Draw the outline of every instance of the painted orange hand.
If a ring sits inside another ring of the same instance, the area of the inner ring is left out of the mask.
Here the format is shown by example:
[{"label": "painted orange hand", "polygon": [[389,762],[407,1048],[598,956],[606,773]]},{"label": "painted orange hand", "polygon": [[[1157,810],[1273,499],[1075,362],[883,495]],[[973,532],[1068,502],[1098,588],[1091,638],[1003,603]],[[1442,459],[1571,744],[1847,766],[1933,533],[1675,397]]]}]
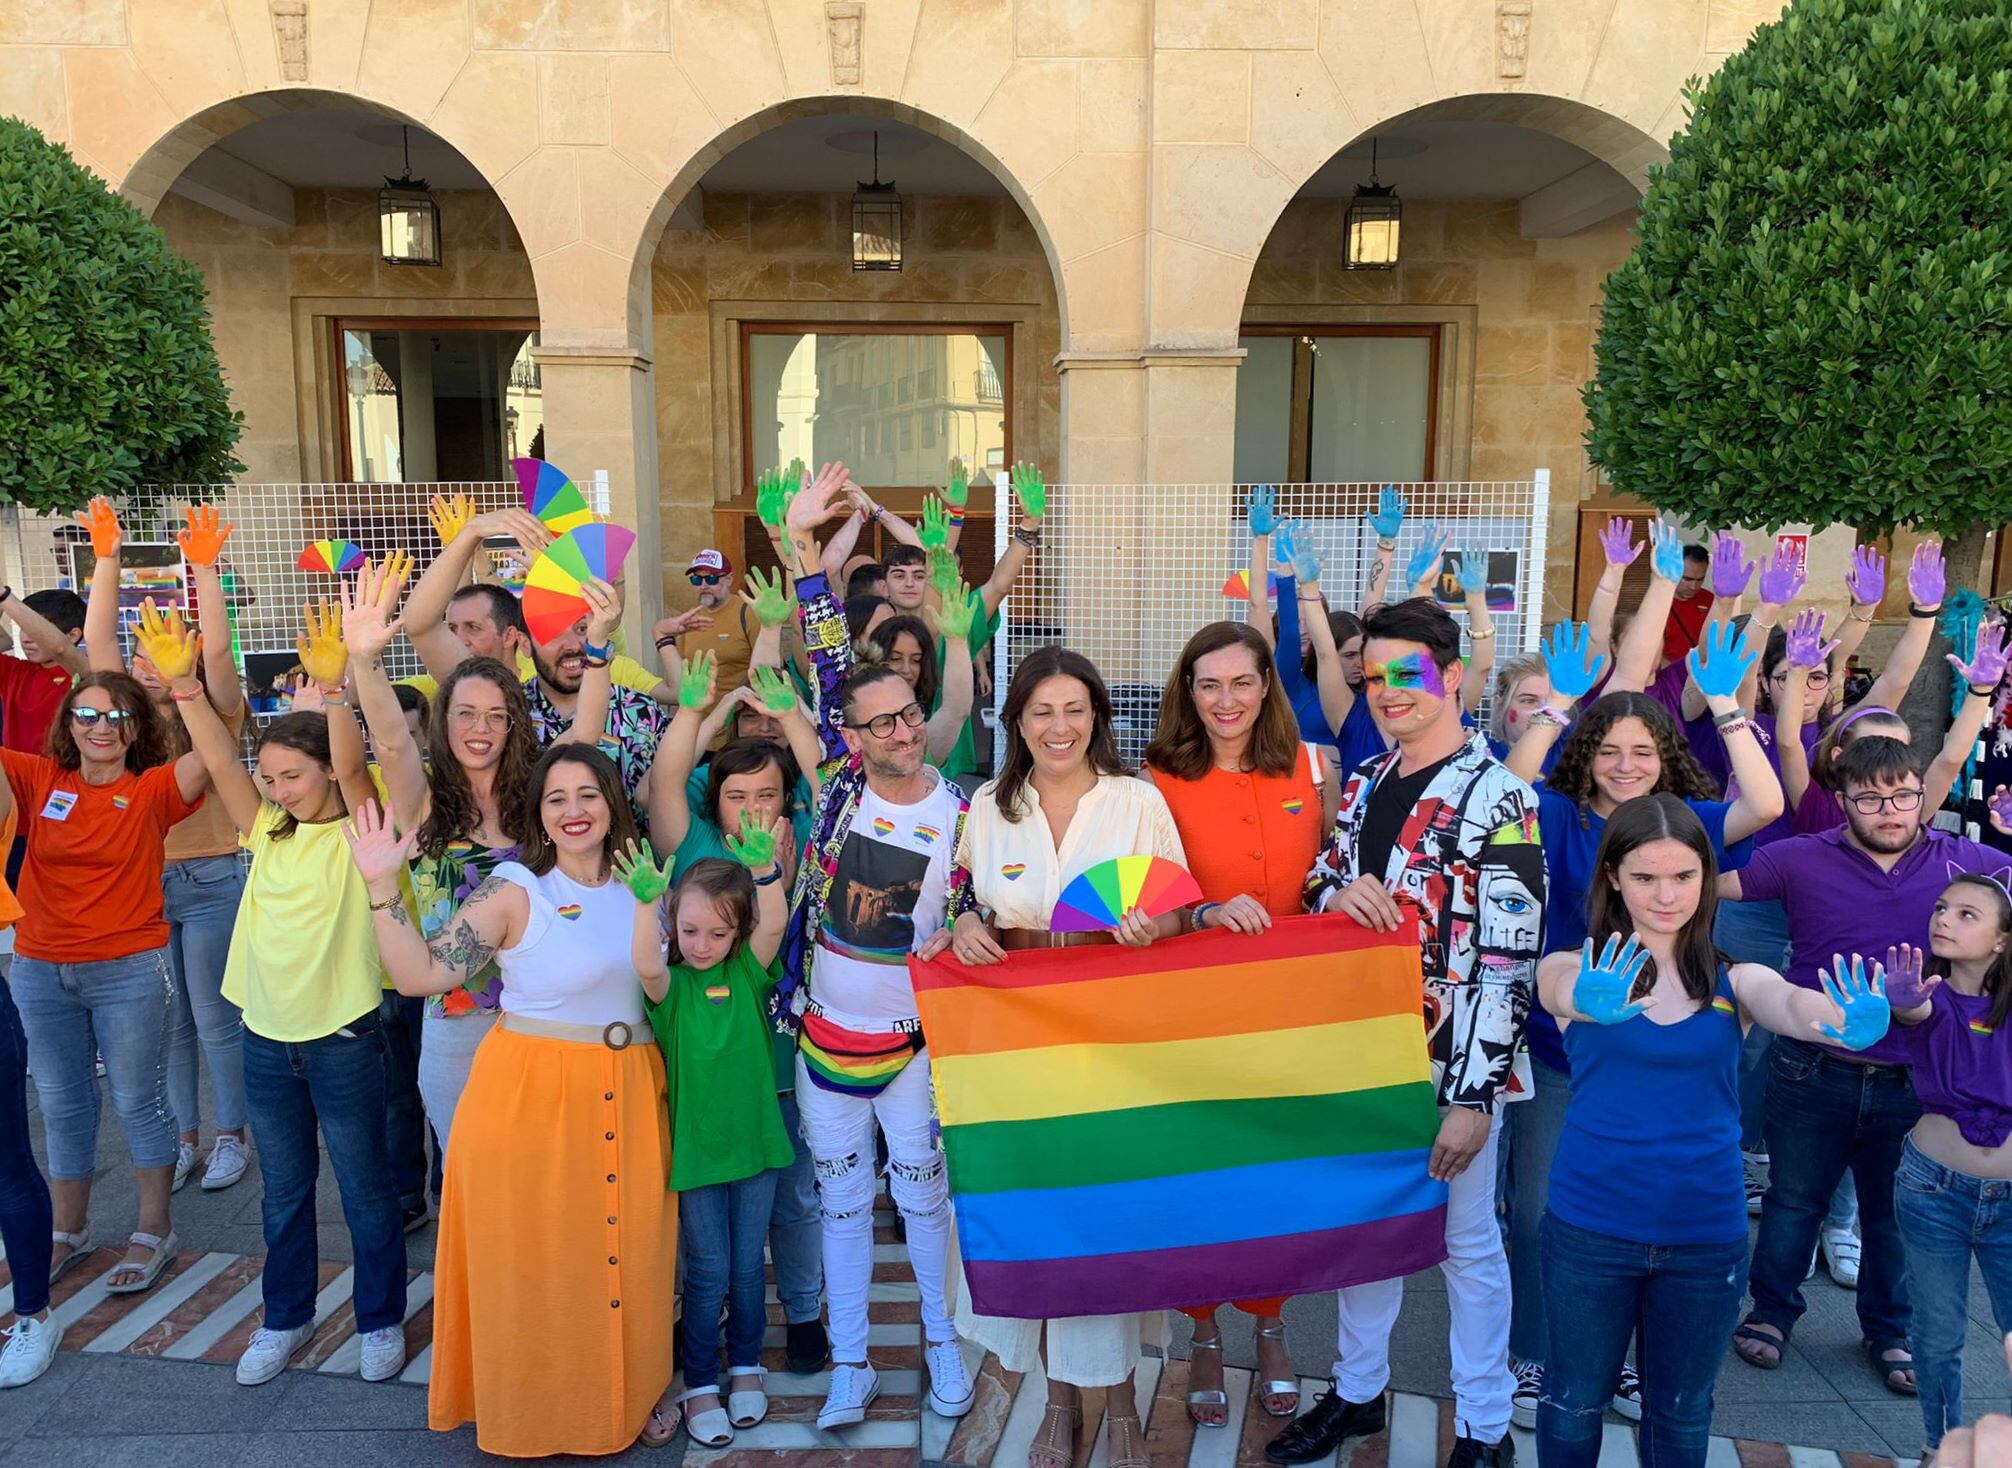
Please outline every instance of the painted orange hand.
[{"label": "painted orange hand", "polygon": [[220,521],[215,506],[193,505],[186,508],[187,529],[178,532],[177,539],[187,560],[193,564],[208,567],[215,565],[234,528],[232,522]]},{"label": "painted orange hand", "polygon": [[108,557],[117,554],[122,538],[122,531],[116,514],[109,500],[101,496],[90,501],[88,511],[75,514],[74,519],[89,530],[94,552],[98,557]]}]

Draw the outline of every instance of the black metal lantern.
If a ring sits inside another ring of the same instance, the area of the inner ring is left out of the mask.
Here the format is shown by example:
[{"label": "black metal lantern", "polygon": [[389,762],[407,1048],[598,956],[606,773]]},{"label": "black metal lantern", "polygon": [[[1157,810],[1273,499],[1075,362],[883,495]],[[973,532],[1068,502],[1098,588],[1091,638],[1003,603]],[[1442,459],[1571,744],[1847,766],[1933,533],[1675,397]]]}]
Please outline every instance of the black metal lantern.
[{"label": "black metal lantern", "polygon": [[1345,214],[1344,229],[1344,266],[1350,270],[1392,270],[1398,264],[1402,207],[1394,186],[1382,186],[1378,180],[1376,165],[1376,139],[1372,137],[1372,176],[1369,185],[1358,185]]},{"label": "black metal lantern", "polygon": [[439,211],[425,179],[415,179],[410,175],[409,129],[403,128],[405,163],[403,174],[397,179],[387,177],[378,197],[380,223],[381,257],[387,264],[437,266],[441,265]]},{"label": "black metal lantern", "polygon": [[893,181],[881,182],[878,177],[878,131],[874,135],[874,177],[871,183],[860,181],[852,200],[852,236],[853,270],[858,271],[901,271],[903,256],[902,200]]}]

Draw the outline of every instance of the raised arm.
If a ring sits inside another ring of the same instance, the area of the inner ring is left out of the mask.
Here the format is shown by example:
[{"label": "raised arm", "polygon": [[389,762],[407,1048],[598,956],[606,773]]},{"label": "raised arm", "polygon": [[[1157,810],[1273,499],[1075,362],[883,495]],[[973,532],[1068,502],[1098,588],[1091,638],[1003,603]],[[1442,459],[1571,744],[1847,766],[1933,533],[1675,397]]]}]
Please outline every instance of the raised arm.
[{"label": "raised arm", "polygon": [[1523,733],[1510,748],[1505,762],[1511,773],[1533,787],[1541,782],[1543,765],[1552,748],[1570,723],[1573,706],[1598,684],[1606,659],[1593,652],[1591,631],[1587,625],[1564,622],[1554,627],[1548,640],[1540,644],[1539,651],[1545,660],[1552,696],[1545,706],[1533,712]]},{"label": "raised arm", "polygon": [[1891,1007],[1885,992],[1883,966],[1854,954],[1848,962],[1840,955],[1829,971],[1819,971],[1820,992],[1790,984],[1775,971],[1756,964],[1734,964],[1728,973],[1737,1000],[1752,1022],[1774,1033],[1803,1041],[1825,1041],[1852,1050],[1863,1050],[1884,1037],[1890,1025]]},{"label": "raised arm", "polygon": [[[780,723],[788,745],[814,800],[823,787],[820,768],[821,750],[816,732],[788,676],[778,669],[751,669],[753,685],[736,691],[740,702],[756,702]],[[705,747],[701,729],[701,747]]]},{"label": "raised arm", "polygon": [[1487,582],[1489,554],[1485,549],[1477,552],[1462,551],[1457,572],[1467,614],[1470,651],[1468,666],[1463,678],[1462,695],[1463,707],[1470,717],[1476,717],[1489,685],[1496,656],[1497,631],[1487,604]]},{"label": "raised arm", "polygon": [[[119,633],[122,528],[109,501],[102,497],[92,499],[88,515],[80,513],[74,517],[90,531],[95,561],[87,597],[83,636],[86,668],[70,670],[126,672],[126,662],[120,646]],[[16,596],[0,601],[0,609],[40,644],[53,649],[69,641]]]},{"label": "raised arm", "polygon": [[[987,617],[996,613],[1040,541],[1047,500],[1047,489],[1041,472],[1033,465],[1025,462],[1014,465],[1011,474],[1012,491],[1019,506],[1019,520],[1006,549],[988,579],[979,589]],[[962,527],[960,518],[954,522],[954,527]]]},{"label": "raised arm", "polygon": [[767,579],[759,569],[749,569],[740,597],[755,617],[760,629],[751,647],[750,666],[780,667],[782,663],[781,628],[786,623],[794,621],[797,609],[796,599],[786,591],[784,574],[779,571]]},{"label": "raised arm", "polygon": [[1431,597],[1440,574],[1446,549],[1451,539],[1451,532],[1434,521],[1423,526],[1421,541],[1407,562],[1406,575],[1409,597]]},{"label": "raised arm", "polygon": [[1617,650],[1613,675],[1607,686],[1607,692],[1643,692],[1655,674],[1665,626],[1676,586],[1683,576],[1682,538],[1674,530],[1659,520],[1650,522],[1652,579]]},{"label": "raised arm", "polygon": [[581,584],[581,593],[589,609],[582,652],[583,674],[576,698],[575,717],[566,732],[553,742],[598,745],[604,736],[613,695],[612,674],[613,636],[621,621],[622,601],[619,587],[591,576]]},{"label": "raised arm", "polygon": [[1406,505],[1403,495],[1392,485],[1386,485],[1380,491],[1378,509],[1365,517],[1377,537],[1376,552],[1364,581],[1360,611],[1365,614],[1384,599],[1398,538],[1404,522]]},{"label": "raised arm", "polygon": [[781,869],[776,858],[779,836],[788,831],[786,817],[764,816],[745,810],[741,813],[739,833],[725,835],[725,844],[732,855],[749,869],[756,888],[756,909],[754,927],[747,940],[754,960],[765,969],[772,965],[783,944],[788,918],[788,894],[781,880]]},{"label": "raised arm", "polygon": [[1271,561],[1271,537],[1278,524],[1275,489],[1268,485],[1258,485],[1253,488],[1246,510],[1250,537],[1249,565],[1247,570],[1249,615],[1249,624],[1275,652],[1275,639],[1272,627],[1269,576]]},{"label": "raised arm", "polygon": [[970,630],[978,610],[979,596],[961,581],[939,611],[939,623],[944,639],[938,708],[930,717],[926,732],[929,760],[939,762],[951,753],[962,730],[969,719],[975,692],[975,679],[969,645]]},{"label": "raised arm", "polygon": [[830,464],[790,504],[786,518],[790,561],[797,577],[798,613],[805,648],[811,659],[817,696],[816,723],[825,762],[842,757],[846,751],[841,733],[843,689],[852,664],[851,642],[840,606],[817,562],[815,529],[831,517],[834,500],[846,478],[843,465]]},{"label": "raised arm", "polygon": [[1840,670],[1847,668],[1867,634],[1885,594],[1887,563],[1885,556],[1874,546],[1860,545],[1855,548],[1846,580],[1850,603],[1846,619],[1839,625],[1835,661]]},{"label": "raised arm", "polygon": [[[402,623],[395,615],[399,593],[412,561],[400,551],[376,566],[367,563],[354,588],[342,586],[343,638],[348,650],[349,685],[362,712],[391,807],[410,830],[418,828],[430,814],[430,786],[422,755],[381,660]],[[440,707],[434,716],[446,718],[449,711]]]},{"label": "raised arm", "polygon": [[[1734,533],[1722,531],[1713,535],[1709,556],[1709,585],[1714,598],[1708,623],[1731,622],[1739,616],[1747,586],[1755,569],[1755,563],[1745,558],[1743,542]],[[1680,710],[1685,721],[1701,717],[1706,708],[1704,696],[1693,681],[1687,680],[1680,696]]]},{"label": "raised arm", "polygon": [[238,672],[232,656],[228,602],[218,568],[220,555],[234,528],[230,521],[221,521],[214,506],[202,505],[185,507],[186,527],[176,536],[192,574],[200,624],[217,632],[205,638],[202,657],[207,697],[227,723],[235,719],[246,704]]},{"label": "raised arm", "polygon": [[1976,742],[1990,718],[1997,690],[2005,678],[2008,664],[2005,624],[1994,621],[1981,624],[1970,658],[1966,662],[1953,653],[1946,655],[1956,677],[1963,680],[1967,693],[1940,748],[1924,774],[1924,807],[1931,812],[1941,807],[1968,763]]},{"label": "raised arm", "polygon": [[341,610],[334,604],[322,601],[304,607],[305,630],[297,639],[296,648],[303,670],[320,697],[328,725],[332,769],[347,809],[354,812],[378,797],[370,777],[362,733],[346,693],[348,650],[342,639]]},{"label": "raised arm", "polygon": [[663,939],[662,901],[671,884],[672,856],[659,862],[648,839],[632,843],[612,860],[613,877],[627,886],[637,902],[631,933],[631,963],[651,1003],[662,1003],[669,991],[669,967]]},{"label": "raised arm", "polygon": [[248,837],[254,830],[264,802],[239,757],[237,740],[208,701],[193,670],[200,652],[200,638],[173,610],[163,615],[148,598],[142,604],[134,632],[136,643],[169,685],[170,695],[189,735],[192,755],[200,763],[236,830]]},{"label": "raised arm", "polygon": [[1775,699],[1775,726],[1778,736],[1784,731],[1799,731],[1777,739],[1777,756],[1786,809],[1792,812],[1800,807],[1813,778],[1809,756],[1799,735],[1810,694],[1808,687],[1808,668],[1785,661],[1787,674],[1782,691]]},{"label": "raised arm", "polygon": [[[1295,609],[1307,628],[1309,643],[1315,657],[1315,684],[1328,734],[1341,729],[1352,709],[1355,696],[1343,673],[1326,605],[1318,587],[1323,565],[1311,549],[1299,548],[1296,536],[1293,574]],[[1329,740],[1317,740],[1315,744],[1327,744]]]},{"label": "raised arm", "polygon": [[658,745],[648,777],[646,798],[651,832],[668,853],[674,853],[689,833],[692,817],[686,788],[696,762],[704,711],[715,697],[715,670],[713,654],[703,651],[690,660],[681,679],[679,708]]},{"label": "raised arm", "polygon": [[[1712,713],[1740,794],[1726,815],[1724,836],[1728,844],[1746,839],[1784,813],[1783,790],[1758,740],[1758,731],[1738,705],[1737,692],[1758,652],[1743,633],[1736,638],[1730,623],[1713,623],[1703,644],[1687,653],[1687,667]],[[1791,730],[1784,742],[1798,742]]]},{"label": "raised arm", "polygon": [[547,547],[552,537],[543,524],[522,508],[507,508],[475,516],[461,527],[413,586],[406,603],[403,621],[408,638],[432,677],[444,679],[468,654],[444,623],[454,593],[470,582],[471,567],[485,537],[500,534],[509,534],[532,556]]},{"label": "raised arm", "polygon": [[1910,610],[1909,621],[1863,701],[1875,707],[1898,708],[1917,674],[1934,632],[1945,591],[1946,571],[1940,543],[1931,541],[1917,547],[1909,572]]},{"label": "raised arm", "polygon": [[529,917],[529,898],[520,886],[497,877],[486,878],[446,921],[431,940],[422,938],[406,909],[399,883],[418,835],[416,823],[401,838],[373,799],[358,805],[342,829],[369,895],[373,929],[385,967],[399,993],[412,998],[443,994],[464,986],[501,950],[520,940]]},{"label": "raised arm", "polygon": [[1629,521],[1619,516],[1611,517],[1599,536],[1605,559],[1605,565],[1589,604],[1586,624],[1590,631],[1590,646],[1594,655],[1604,660],[1611,658],[1613,650],[1612,635],[1613,626],[1626,569],[1642,554],[1643,544],[1634,542]]}]

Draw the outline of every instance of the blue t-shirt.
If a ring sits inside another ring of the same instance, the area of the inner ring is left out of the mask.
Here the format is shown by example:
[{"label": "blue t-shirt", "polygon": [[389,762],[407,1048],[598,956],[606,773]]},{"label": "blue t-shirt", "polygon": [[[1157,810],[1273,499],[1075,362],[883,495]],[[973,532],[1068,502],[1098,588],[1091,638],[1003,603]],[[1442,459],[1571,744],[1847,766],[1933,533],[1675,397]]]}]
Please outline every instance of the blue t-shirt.
[{"label": "blue t-shirt", "polygon": [[1375,724],[1365,695],[1358,691],[1338,735],[1339,751],[1338,770],[1344,777],[1368,759],[1383,754],[1389,747]]},{"label": "blue t-shirt", "polygon": [[1612,1026],[1575,1020],[1563,1037],[1571,1062],[1571,1090],[1549,1182],[1548,1208],[1567,1225],[1648,1246],[1745,1242],[1748,1226],[1741,1162],[1738,1074],[1742,1032],[1730,980],[1722,967],[1712,1003],[1674,1023],[1659,1024],[1642,1015]]},{"label": "blue t-shirt", "polygon": [[[1540,779],[1549,776],[1561,755],[1565,739],[1571,733],[1568,726],[1551,745],[1540,767]],[[1490,752],[1499,761],[1506,762],[1510,752],[1510,746],[1490,735],[1488,741]]]}]

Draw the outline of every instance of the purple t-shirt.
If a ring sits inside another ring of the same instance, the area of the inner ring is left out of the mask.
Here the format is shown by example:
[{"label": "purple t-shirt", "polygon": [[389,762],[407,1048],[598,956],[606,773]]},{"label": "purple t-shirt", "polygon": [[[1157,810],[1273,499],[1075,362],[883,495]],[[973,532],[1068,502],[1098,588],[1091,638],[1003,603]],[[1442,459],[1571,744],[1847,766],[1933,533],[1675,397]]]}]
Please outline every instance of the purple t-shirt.
[{"label": "purple t-shirt", "polygon": [[[1850,841],[1848,827],[1818,834],[1792,837],[1758,849],[1739,875],[1744,900],[1780,900],[1786,912],[1792,954],[1784,977],[1800,987],[1819,991],[1818,971],[1830,967],[1834,956],[1860,954],[1883,961],[1887,948],[1906,942],[1926,948],[1933,906],[1955,872],[1988,873],[2006,865],[2002,852],[1928,828],[1888,872]],[[1839,1052],[1856,1059],[1902,1064],[1912,1061],[1912,1045],[1897,1027],[1864,1052]]]},{"label": "purple t-shirt", "polygon": [[[1771,713],[1757,713],[1751,719],[1760,731],[1763,750],[1779,782],[1780,776],[1780,755],[1777,741],[1775,716]],[[1793,813],[1786,812],[1755,834],[1753,839],[1757,847],[1763,848],[1798,834]],[[1819,722],[1806,720],[1801,727],[1800,733],[1806,760],[1813,760],[1815,748],[1821,737],[1822,729]],[[1728,781],[1727,799],[1737,799],[1736,781]]]},{"label": "purple t-shirt", "polygon": [[1953,1119],[1965,1140],[1981,1148],[1998,1148],[2012,1135],[2012,1024],[1990,1027],[1988,1018],[1996,1000],[1992,996],[1959,994],[1943,983],[1931,993],[1931,1016],[1916,1027],[1894,1026],[1911,1053],[1913,1087],[1925,1111]]},{"label": "purple t-shirt", "polygon": [[1806,787],[1802,799],[1791,814],[1793,833],[1799,835],[1820,833],[1844,827],[1848,822],[1841,800],[1835,793],[1820,786],[1813,779]]}]

